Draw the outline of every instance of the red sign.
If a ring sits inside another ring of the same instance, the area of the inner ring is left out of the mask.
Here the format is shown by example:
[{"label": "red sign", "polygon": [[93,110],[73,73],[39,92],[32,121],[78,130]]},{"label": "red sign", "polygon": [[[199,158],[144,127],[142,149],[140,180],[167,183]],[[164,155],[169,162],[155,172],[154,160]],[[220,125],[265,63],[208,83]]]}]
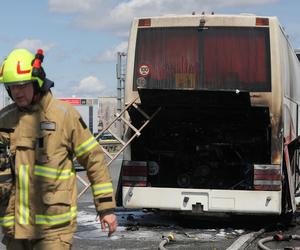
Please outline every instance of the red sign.
[{"label": "red sign", "polygon": [[61,100],[69,103],[73,105],[81,105],[81,99],[79,98],[61,98],[63,99],[59,99]]},{"label": "red sign", "polygon": [[150,74],[150,69],[149,65],[145,64],[143,64],[139,66],[139,72],[138,72],[140,76],[146,77],[147,76]]}]

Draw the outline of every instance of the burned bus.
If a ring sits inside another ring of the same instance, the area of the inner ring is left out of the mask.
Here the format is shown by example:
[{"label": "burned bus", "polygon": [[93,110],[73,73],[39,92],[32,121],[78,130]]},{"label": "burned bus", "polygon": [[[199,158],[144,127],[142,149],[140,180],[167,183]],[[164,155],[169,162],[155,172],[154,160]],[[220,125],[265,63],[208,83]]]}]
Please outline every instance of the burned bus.
[{"label": "burned bus", "polygon": [[[286,35],[277,18],[251,15],[204,15],[168,16],[133,19],[129,40],[125,89],[125,102],[128,104],[137,97],[136,108],[128,108],[128,117],[136,128],[146,123],[147,116],[142,116],[140,111],[150,115],[160,110],[125,151],[120,177],[121,197],[120,201],[124,207],[164,210],[203,215],[216,213],[270,215],[291,214],[296,210],[295,197],[299,182],[299,139],[300,71],[298,59]],[[128,128],[125,136],[128,140],[134,131]]]}]

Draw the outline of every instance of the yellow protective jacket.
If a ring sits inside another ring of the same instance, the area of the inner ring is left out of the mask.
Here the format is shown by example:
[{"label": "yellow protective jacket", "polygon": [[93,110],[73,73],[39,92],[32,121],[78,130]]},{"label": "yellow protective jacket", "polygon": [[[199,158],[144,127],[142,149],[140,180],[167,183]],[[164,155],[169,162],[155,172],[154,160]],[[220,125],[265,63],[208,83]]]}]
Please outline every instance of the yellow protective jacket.
[{"label": "yellow protective jacket", "polygon": [[15,157],[14,176],[14,182],[11,188],[9,198],[6,202],[1,199],[0,210],[0,220],[4,233],[19,239],[35,239],[57,234],[75,232],[76,226],[77,182],[72,160],[75,155],[79,163],[86,168],[88,177],[91,184],[96,209],[100,214],[115,208],[115,204],[111,179],[105,161],[103,152],[98,143],[88,129],[77,111],[69,104],[55,99],[49,91],[44,95],[39,103],[31,107],[29,111],[20,111],[14,103],[6,107],[0,112],[0,141],[10,143],[10,153]]}]

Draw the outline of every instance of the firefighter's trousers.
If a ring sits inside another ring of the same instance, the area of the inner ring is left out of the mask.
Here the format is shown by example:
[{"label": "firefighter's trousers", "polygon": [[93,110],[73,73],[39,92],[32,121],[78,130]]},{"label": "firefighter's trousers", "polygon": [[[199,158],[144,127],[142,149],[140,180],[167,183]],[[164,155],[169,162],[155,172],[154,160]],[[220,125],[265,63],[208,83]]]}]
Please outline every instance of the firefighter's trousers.
[{"label": "firefighter's trousers", "polygon": [[9,250],[70,250],[72,246],[72,242],[73,236],[72,234],[63,234],[65,235],[53,236],[49,237],[40,239],[29,240],[25,239],[17,239],[11,238],[7,236],[4,236],[2,243],[6,245],[6,249]]}]

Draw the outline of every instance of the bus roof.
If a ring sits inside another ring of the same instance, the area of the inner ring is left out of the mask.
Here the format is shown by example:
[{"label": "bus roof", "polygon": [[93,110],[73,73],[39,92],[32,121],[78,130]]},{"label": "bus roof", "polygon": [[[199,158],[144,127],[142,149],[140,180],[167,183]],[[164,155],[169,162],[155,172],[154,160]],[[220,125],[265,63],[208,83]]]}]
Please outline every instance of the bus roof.
[{"label": "bus roof", "polygon": [[[262,25],[268,26],[269,22],[268,19],[274,21],[278,23],[278,20],[276,16],[259,16],[251,14],[244,13],[240,14],[231,15],[225,14],[199,14],[191,15],[168,15],[162,16],[144,17],[134,18],[134,22],[138,23],[139,28],[142,28],[142,26],[149,27],[168,27],[168,26],[172,27],[177,26],[177,27],[188,26],[197,26],[201,25],[210,26],[240,26],[238,27],[249,26],[247,27]],[[256,20],[264,20],[268,23],[261,23]],[[145,25],[140,25],[144,22],[141,20],[145,20]]]}]

